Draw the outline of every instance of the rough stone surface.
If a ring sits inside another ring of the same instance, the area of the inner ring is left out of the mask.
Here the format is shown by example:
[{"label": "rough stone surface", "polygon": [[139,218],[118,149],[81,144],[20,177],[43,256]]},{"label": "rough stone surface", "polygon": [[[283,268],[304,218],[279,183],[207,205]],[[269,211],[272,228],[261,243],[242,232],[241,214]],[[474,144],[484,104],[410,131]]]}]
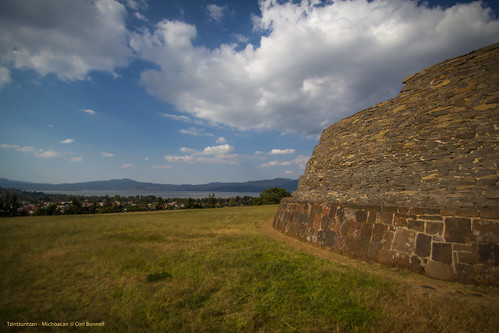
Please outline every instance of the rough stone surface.
[{"label": "rough stone surface", "polygon": [[470,242],[472,238],[471,227],[471,220],[467,218],[461,218],[449,217],[451,218],[446,218],[445,223],[445,240],[449,242],[465,243]]},{"label": "rough stone surface", "polygon": [[425,268],[425,274],[431,277],[438,279],[446,280],[450,280],[452,281],[456,279],[456,274],[453,269],[451,265],[445,264],[439,262],[433,261],[431,261],[426,264]]},{"label": "rough stone surface", "polygon": [[[347,203],[296,201],[292,198],[286,198],[281,202],[273,224],[274,228],[289,235],[309,242],[316,243],[326,248],[349,257],[369,261],[374,261],[390,266],[394,266],[429,275],[435,278],[463,282],[499,286],[498,274],[499,266],[499,245],[495,242],[485,242],[494,239],[499,233],[499,219],[482,220],[478,218],[473,219],[473,233],[465,227],[466,243],[460,238],[444,237],[425,231],[416,231],[406,227],[394,226],[391,219],[369,223],[369,217],[363,222],[356,222],[355,217],[365,215],[358,211],[368,211],[378,216],[383,216],[382,212],[399,210],[412,211],[418,220],[422,220],[429,208],[415,209],[419,207],[369,206]],[[458,216],[431,215],[440,217],[442,221],[457,221],[459,225],[468,223],[470,212],[445,210],[445,214],[462,212],[468,217]],[[323,222],[326,218],[329,223],[313,223],[318,220]],[[481,211],[477,211],[472,214],[479,217]],[[438,214],[433,208],[432,214]]]},{"label": "rough stone surface", "polygon": [[415,254],[420,257],[429,257],[431,252],[431,237],[422,233],[418,234],[416,244]]},{"label": "rough stone surface", "polygon": [[432,258],[435,262],[436,261],[450,265],[452,262],[452,246],[451,244],[443,243],[433,243],[432,248]]},{"label": "rough stone surface", "polygon": [[407,230],[402,228],[398,228],[395,233],[395,235],[393,243],[393,249],[399,252],[412,253],[415,247],[415,240],[416,234],[412,231]]},{"label": "rough stone surface", "polygon": [[[499,140],[499,43],[474,52],[448,60],[422,71],[407,79],[401,93],[396,97],[341,120],[324,130],[319,143],[315,148],[304,173],[300,178],[298,190],[293,194],[296,200],[330,201],[404,206],[417,206],[447,208],[499,208],[499,148],[497,144]],[[404,224],[403,218],[395,218],[394,223]],[[391,219],[389,214],[382,214],[379,219]]]},{"label": "rough stone surface", "polygon": [[499,44],[495,44],[443,62],[407,78],[399,95],[392,99],[369,108],[336,123],[325,129],[293,196],[282,201],[274,220],[274,228],[299,239],[318,244],[323,247],[350,257],[398,267],[444,280],[499,286]]}]

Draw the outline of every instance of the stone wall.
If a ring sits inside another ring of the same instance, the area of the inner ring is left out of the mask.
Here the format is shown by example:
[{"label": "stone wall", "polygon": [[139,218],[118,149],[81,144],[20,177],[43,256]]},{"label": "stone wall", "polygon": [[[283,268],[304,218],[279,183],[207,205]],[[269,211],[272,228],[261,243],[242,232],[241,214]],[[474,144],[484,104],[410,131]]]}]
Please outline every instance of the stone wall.
[{"label": "stone wall", "polygon": [[404,268],[438,278],[463,282],[499,285],[499,88],[499,43],[443,62],[403,80],[405,84],[398,96],[333,124],[324,131],[292,198],[282,202],[274,221],[274,227],[283,232],[349,256]]},{"label": "stone wall", "polygon": [[275,229],[294,237],[319,245],[324,248],[352,258],[375,262],[406,269],[440,279],[470,283],[499,286],[499,234],[498,230],[499,220],[499,211],[489,209],[448,209],[354,204],[350,203],[316,202],[296,201],[291,198],[285,198],[281,203],[273,225]]}]

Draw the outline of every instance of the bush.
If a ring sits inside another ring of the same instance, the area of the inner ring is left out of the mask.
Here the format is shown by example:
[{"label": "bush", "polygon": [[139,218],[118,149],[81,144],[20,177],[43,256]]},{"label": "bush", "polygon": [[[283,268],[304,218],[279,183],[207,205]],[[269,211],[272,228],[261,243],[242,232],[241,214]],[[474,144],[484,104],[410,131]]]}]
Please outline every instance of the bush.
[{"label": "bush", "polygon": [[292,195],[284,189],[275,187],[273,187],[262,192],[259,197],[254,199],[253,204],[256,205],[260,205],[279,204],[282,199],[286,197],[290,197]]}]

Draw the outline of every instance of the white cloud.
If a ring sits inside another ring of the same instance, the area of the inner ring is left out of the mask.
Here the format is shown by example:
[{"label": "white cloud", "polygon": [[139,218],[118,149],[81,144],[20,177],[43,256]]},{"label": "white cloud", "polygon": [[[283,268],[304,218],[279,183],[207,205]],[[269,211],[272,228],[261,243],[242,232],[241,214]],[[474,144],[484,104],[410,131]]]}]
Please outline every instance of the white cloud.
[{"label": "white cloud", "polygon": [[162,115],[164,117],[170,118],[175,120],[189,122],[191,119],[189,117],[181,115],[180,116],[178,115],[168,114],[164,113],[160,113],[160,115]]},{"label": "white cloud", "polygon": [[179,150],[183,153],[188,155],[167,155],[163,158],[167,161],[172,162],[197,163],[213,163],[234,164],[238,164],[240,160],[240,156],[234,153],[235,148],[228,144],[222,144],[215,146],[209,146],[200,151],[185,147],[183,147]]},{"label": "white cloud", "polygon": [[179,133],[184,134],[195,136],[213,136],[213,134],[209,133],[205,133],[203,129],[199,129],[192,127],[190,127],[192,128],[179,130]]},{"label": "white cloud", "polygon": [[270,162],[260,165],[262,167],[282,166],[290,166],[291,164],[291,162],[289,161],[270,161]]},{"label": "white cloud", "polygon": [[83,158],[81,157],[74,157],[70,159],[70,162],[82,162],[83,160]]},{"label": "white cloud", "polygon": [[97,112],[91,109],[82,109],[82,111],[91,115],[95,115],[96,113]]},{"label": "white cloud", "polygon": [[330,2],[304,1],[293,3],[268,0],[260,2],[261,16],[254,19],[255,30],[263,33],[258,45],[223,45],[211,50],[191,43],[197,35],[196,26],[177,21],[163,20],[156,25],[155,30],[132,34],[130,44],[138,56],[157,65],[159,69],[152,69],[141,72],[141,82],[151,95],[173,104],[178,110],[213,123],[218,123],[244,130],[253,129],[274,129],[311,135],[318,135],[326,125],[398,94],[403,78],[440,61],[497,41],[499,33],[499,21],[492,18],[488,9],[482,8],[480,2],[456,5],[448,9],[427,7],[426,2],[377,0],[369,1],[340,1]]},{"label": "white cloud", "polygon": [[269,155],[284,155],[293,154],[295,153],[295,149],[282,149],[284,150],[278,149],[272,149],[269,153]]},{"label": "white cloud", "polygon": [[41,75],[54,74],[61,80],[70,81],[87,79],[89,72],[95,70],[114,73],[115,69],[128,64],[131,54],[128,44],[128,32],[125,25],[126,9],[122,4],[114,0],[78,1],[54,0],[41,2],[37,0],[26,0],[22,1],[0,1],[0,66],[18,69],[33,69]]},{"label": "white cloud", "polygon": [[65,144],[69,144],[74,142],[76,140],[72,139],[69,138],[61,141],[60,142],[60,143]]},{"label": "white cloud", "polygon": [[131,168],[136,167],[132,164],[130,163],[126,163],[122,165],[122,168]]},{"label": "white cloud", "polygon": [[183,153],[199,153],[199,152],[193,149],[185,147],[181,147],[183,148],[180,148],[180,151]]},{"label": "white cloud", "polygon": [[0,147],[3,149],[14,149],[22,153],[30,153],[34,155],[35,157],[44,158],[55,158],[62,157],[63,155],[55,151],[51,150],[47,150],[41,149],[37,150],[32,146],[23,146],[7,144],[1,144]]},{"label": "white cloud", "polygon": [[111,153],[105,152],[101,152],[100,154],[101,156],[111,158],[109,157],[114,157],[115,155]]},{"label": "white cloud", "polygon": [[11,78],[9,69],[5,67],[1,67],[0,65],[0,89],[1,89],[5,86],[11,82]]},{"label": "white cloud", "polygon": [[246,43],[250,40],[248,38],[240,34],[233,34],[232,37],[236,39],[235,40],[239,43]]},{"label": "white cloud", "polygon": [[198,161],[198,160],[193,157],[195,156],[189,155],[184,156],[172,155],[167,155],[163,158],[167,161],[172,162],[185,162],[190,163]]},{"label": "white cloud", "polygon": [[214,155],[229,154],[233,152],[234,151],[234,147],[229,145],[230,144],[222,144],[222,145],[207,147],[203,150],[201,154],[204,155]]},{"label": "white cloud", "polygon": [[300,169],[304,169],[309,158],[303,155],[298,155],[295,159],[286,161],[271,161],[267,163],[261,164],[260,167],[264,167],[287,166],[297,165]]},{"label": "white cloud", "polygon": [[228,10],[228,6],[227,5],[223,6],[219,6],[215,4],[208,4],[206,8],[207,8],[207,15],[214,21],[220,23],[222,20],[224,16],[226,11]]},{"label": "white cloud", "polygon": [[15,148],[15,149],[19,148],[19,145],[3,144],[0,145],[0,146],[2,149],[6,149]]},{"label": "white cloud", "polygon": [[142,21],[148,21],[146,17],[142,14],[138,12],[135,12],[134,15],[136,18]]},{"label": "white cloud", "polygon": [[33,154],[37,157],[44,158],[56,158],[61,157],[63,156],[59,153],[55,151],[49,150],[47,151],[42,150],[38,151]]},{"label": "white cloud", "polygon": [[217,144],[227,144],[227,140],[223,137],[219,137],[216,141]]},{"label": "white cloud", "polygon": [[19,147],[17,150],[23,153],[33,153],[35,154],[36,152],[34,148],[35,147],[29,146],[22,146],[24,147]]},{"label": "white cloud", "polygon": [[144,161],[149,161],[151,159],[149,157],[145,157]]},{"label": "white cloud", "polygon": [[147,2],[146,0],[126,0],[124,1],[126,6],[133,10],[137,10],[148,7]]},{"label": "white cloud", "polygon": [[30,146],[23,146],[8,144],[1,144],[1,146],[0,147],[4,149],[15,149],[20,152],[25,153],[33,153],[33,155],[36,151],[34,147]]}]

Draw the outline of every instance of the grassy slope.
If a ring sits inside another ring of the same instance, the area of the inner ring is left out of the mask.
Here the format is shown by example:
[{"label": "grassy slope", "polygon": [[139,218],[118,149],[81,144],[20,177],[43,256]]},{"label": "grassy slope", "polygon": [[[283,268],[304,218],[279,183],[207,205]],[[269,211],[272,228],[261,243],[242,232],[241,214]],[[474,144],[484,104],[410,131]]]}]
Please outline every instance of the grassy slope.
[{"label": "grassy slope", "polygon": [[499,307],[459,301],[450,303],[443,299],[407,294],[401,286],[392,281],[309,255],[271,238],[255,229],[257,225],[275,214],[276,206],[191,210],[155,213],[17,218],[0,220],[0,332],[6,328],[4,322],[43,321],[66,322],[78,321],[105,322],[105,331],[235,332],[240,331],[366,331],[419,330],[426,328],[430,331],[491,331],[499,325]]}]

